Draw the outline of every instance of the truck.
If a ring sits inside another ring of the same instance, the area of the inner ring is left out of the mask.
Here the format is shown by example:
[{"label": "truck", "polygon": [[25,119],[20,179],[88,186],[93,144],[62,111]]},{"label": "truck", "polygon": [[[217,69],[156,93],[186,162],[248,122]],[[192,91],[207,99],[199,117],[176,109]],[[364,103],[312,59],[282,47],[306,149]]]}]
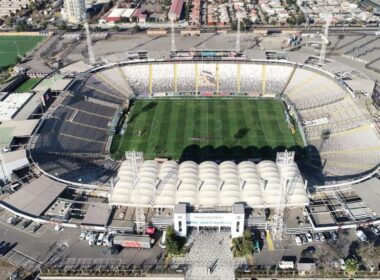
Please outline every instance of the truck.
[{"label": "truck", "polygon": [[130,248],[151,248],[154,243],[154,239],[153,239],[147,235],[143,235],[123,234],[119,234],[114,236],[113,240],[113,244],[115,245],[119,245],[123,247]]}]

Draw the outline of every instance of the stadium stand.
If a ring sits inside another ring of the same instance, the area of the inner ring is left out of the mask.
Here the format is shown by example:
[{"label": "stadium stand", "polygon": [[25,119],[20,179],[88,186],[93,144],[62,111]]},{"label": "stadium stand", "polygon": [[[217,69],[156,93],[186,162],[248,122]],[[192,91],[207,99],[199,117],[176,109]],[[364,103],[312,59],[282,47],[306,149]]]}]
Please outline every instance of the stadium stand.
[{"label": "stadium stand", "polygon": [[[237,63],[211,62],[176,62],[176,66],[171,62],[150,63],[144,62],[113,66],[106,66],[87,76],[79,78],[70,85],[69,92],[47,115],[35,138],[32,153],[34,160],[43,168],[63,178],[77,180],[81,174],[87,174],[85,179],[87,183],[99,184],[106,181],[110,170],[117,168],[118,164],[105,159],[108,153],[106,149],[111,127],[118,112],[131,97],[145,97],[149,94],[175,92],[215,91],[231,93],[237,92],[259,94],[283,95],[297,110],[307,138],[309,155],[298,159],[301,171],[309,179],[324,182],[330,177],[335,179],[340,176],[359,174],[376,166],[380,160],[373,151],[380,146],[379,134],[370,126],[372,121],[368,113],[358,105],[347,90],[329,74],[309,66],[283,62],[243,62]],[[229,205],[238,199],[238,191],[246,194],[248,204],[256,205],[272,202],[265,197],[276,199],[276,182],[266,188],[267,194],[263,194],[257,178],[264,178],[266,172],[283,172],[270,163],[255,164],[247,162],[238,164],[227,162],[219,165],[209,162],[200,165],[187,161],[180,163],[169,162],[160,166],[153,162],[147,161],[143,180],[139,183],[146,203],[153,203],[149,200],[153,191],[152,187],[158,178],[163,182],[160,195],[154,204],[172,204],[183,200],[192,204],[199,203],[206,205],[213,205],[220,202],[221,197],[229,197],[222,203]],[[119,174],[121,187],[114,191],[113,199],[118,200],[118,191],[123,196],[128,193],[126,200],[137,201],[138,194],[130,190],[131,186],[127,181],[131,178],[131,170],[123,163]],[[245,182],[245,187],[237,188],[239,180]],[[215,182],[225,182],[223,187]],[[202,193],[201,198],[194,194]],[[203,186],[198,190],[201,181]]]}]

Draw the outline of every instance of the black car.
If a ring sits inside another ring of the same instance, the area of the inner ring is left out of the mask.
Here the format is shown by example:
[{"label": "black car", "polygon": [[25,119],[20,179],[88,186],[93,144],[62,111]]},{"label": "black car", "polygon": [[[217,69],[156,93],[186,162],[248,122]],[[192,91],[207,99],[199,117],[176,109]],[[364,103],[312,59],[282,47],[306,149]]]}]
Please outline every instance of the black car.
[{"label": "black car", "polygon": [[316,251],[315,247],[314,246],[310,246],[308,247],[302,251],[302,257],[305,258],[312,258],[314,255]]},{"label": "black car", "polygon": [[43,224],[35,224],[30,230],[31,233],[35,233],[42,225]]},{"label": "black car", "polygon": [[32,220],[29,220],[25,221],[22,225],[22,226],[24,229],[28,227],[32,222]]},{"label": "black car", "polygon": [[325,232],[322,234],[326,237],[324,238],[328,240],[329,239],[331,239],[331,234],[329,232]]}]

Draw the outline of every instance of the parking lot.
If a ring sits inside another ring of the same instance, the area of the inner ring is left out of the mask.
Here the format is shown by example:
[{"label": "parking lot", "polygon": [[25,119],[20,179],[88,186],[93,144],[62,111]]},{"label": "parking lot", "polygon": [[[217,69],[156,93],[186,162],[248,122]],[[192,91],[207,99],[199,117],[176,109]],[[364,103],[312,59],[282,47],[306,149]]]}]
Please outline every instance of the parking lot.
[{"label": "parking lot", "polygon": [[0,223],[6,226],[11,227],[16,230],[18,230],[24,233],[32,235],[36,237],[40,237],[42,235],[48,230],[48,226],[44,225],[42,225],[35,231],[31,230],[38,224],[29,220],[25,219],[20,220],[16,225],[13,225],[9,223],[8,222],[9,219],[16,216],[16,215],[5,210],[1,210],[0,213]]}]

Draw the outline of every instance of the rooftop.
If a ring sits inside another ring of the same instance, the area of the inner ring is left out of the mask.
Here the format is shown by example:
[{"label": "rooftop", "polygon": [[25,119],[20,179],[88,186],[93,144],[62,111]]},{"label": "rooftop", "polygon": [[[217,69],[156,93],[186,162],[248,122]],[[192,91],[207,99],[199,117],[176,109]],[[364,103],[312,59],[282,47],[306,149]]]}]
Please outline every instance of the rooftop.
[{"label": "rooftop", "polygon": [[0,102],[0,122],[11,120],[14,116],[24,105],[31,97],[34,94],[30,93],[12,93],[7,96],[2,100]]}]

